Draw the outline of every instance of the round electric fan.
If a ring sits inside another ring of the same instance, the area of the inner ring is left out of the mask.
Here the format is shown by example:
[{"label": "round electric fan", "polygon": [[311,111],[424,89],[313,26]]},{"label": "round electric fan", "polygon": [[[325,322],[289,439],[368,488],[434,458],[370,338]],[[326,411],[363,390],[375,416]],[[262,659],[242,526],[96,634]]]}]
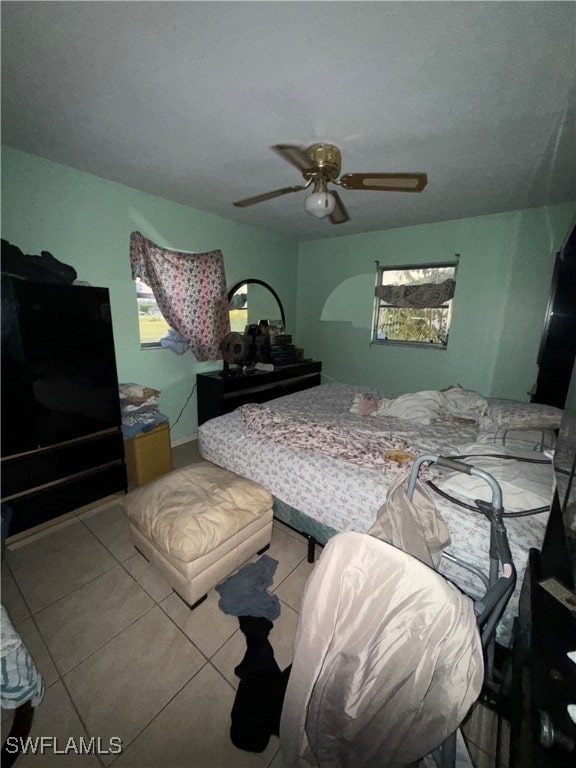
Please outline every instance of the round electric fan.
[{"label": "round electric fan", "polygon": [[225,336],[220,345],[220,348],[224,362],[224,374],[228,373],[230,364],[241,364],[246,358],[248,354],[248,346],[246,338],[244,334],[236,332],[230,332]]}]

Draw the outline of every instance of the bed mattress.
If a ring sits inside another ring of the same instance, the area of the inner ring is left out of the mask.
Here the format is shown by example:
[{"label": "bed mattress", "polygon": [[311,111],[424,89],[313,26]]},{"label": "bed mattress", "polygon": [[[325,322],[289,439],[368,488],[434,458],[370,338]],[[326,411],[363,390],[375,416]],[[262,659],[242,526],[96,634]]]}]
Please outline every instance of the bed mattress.
[{"label": "bed mattress", "polygon": [[[395,475],[377,468],[355,464],[316,452],[246,435],[241,409],[206,422],[199,428],[199,447],[204,458],[263,485],[279,500],[331,529],[367,532],[386,498],[387,489]],[[363,390],[352,386],[329,384],[316,387],[266,403],[266,407],[291,418],[341,427],[372,436],[386,434],[401,438],[418,454],[456,455],[478,438],[478,426],[471,424],[455,424],[452,419],[439,420],[425,426],[399,418],[373,416],[366,418],[349,412],[354,396]],[[435,494],[436,507],[448,525],[451,538],[448,552],[487,573],[489,562],[489,523],[480,513],[466,510]],[[530,547],[541,547],[548,516],[546,512],[535,515],[505,519],[512,553],[519,576],[517,588],[499,628],[498,639],[505,644],[509,642],[513,617],[516,613],[519,588]],[[472,596],[480,595],[482,588],[478,578],[444,559],[439,570]],[[396,470],[409,474],[409,465]]]}]

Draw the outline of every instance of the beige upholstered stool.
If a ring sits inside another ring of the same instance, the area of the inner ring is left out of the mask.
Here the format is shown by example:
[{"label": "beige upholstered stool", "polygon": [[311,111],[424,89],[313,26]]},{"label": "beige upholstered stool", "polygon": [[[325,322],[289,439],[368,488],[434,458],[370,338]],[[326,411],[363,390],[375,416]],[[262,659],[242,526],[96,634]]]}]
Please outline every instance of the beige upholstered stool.
[{"label": "beige upholstered stool", "polygon": [[166,475],[128,495],[124,503],[135,547],[160,570],[176,592],[193,608],[206,597],[207,592],[256,554],[265,550],[269,545],[272,533],[272,495],[261,486],[209,462],[200,462]]}]

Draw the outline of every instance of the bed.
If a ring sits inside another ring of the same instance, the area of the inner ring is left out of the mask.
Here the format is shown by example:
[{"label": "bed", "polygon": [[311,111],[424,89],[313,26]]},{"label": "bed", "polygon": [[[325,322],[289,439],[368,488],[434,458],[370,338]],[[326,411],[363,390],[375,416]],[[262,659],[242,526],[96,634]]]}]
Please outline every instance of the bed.
[{"label": "bed", "polygon": [[[335,384],[325,384],[259,405],[246,405],[226,415],[208,421],[199,428],[199,448],[204,458],[263,485],[273,494],[275,517],[324,544],[334,533],[344,530],[367,532],[374,523],[390,484],[400,474],[408,476],[411,462],[405,457],[424,454],[456,455],[484,453],[518,455],[526,459],[537,458],[541,463],[476,458],[474,464],[494,473],[500,463],[505,469],[495,477],[505,485],[504,508],[547,508],[553,494],[553,470],[540,449],[549,448],[562,414],[559,409],[501,400],[487,400],[457,386],[441,392],[417,393],[418,399],[407,397],[410,407],[398,410],[399,398],[389,398],[365,388]],[[488,566],[489,525],[484,517],[436,494],[435,505],[449,527],[451,542],[446,551],[486,573]],[[548,516],[546,509],[537,514],[505,520],[520,585],[529,549],[542,544]],[[439,570],[473,597],[483,591],[476,576],[443,559]],[[470,490],[461,486],[455,475],[429,475],[451,497],[470,502]],[[498,641],[509,644],[513,616],[517,613],[518,586],[498,630]],[[453,405],[446,408],[451,389]],[[399,461],[381,459],[388,454]]]}]

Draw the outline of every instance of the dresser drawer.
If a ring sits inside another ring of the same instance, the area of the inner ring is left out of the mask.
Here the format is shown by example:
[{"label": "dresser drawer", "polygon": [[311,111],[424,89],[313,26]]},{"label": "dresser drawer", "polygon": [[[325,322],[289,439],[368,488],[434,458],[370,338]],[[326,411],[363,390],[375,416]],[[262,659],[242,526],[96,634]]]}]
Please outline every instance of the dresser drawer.
[{"label": "dresser drawer", "polygon": [[275,398],[294,393],[321,384],[321,363],[317,361],[308,361],[279,367],[267,372],[258,371],[246,374],[231,371],[226,377],[221,371],[197,374],[198,426],[202,425],[206,421],[232,411],[242,405],[249,403],[263,403]]},{"label": "dresser drawer", "polygon": [[3,459],[1,464],[2,474],[1,483],[3,500],[30,490],[60,481],[88,470],[123,458],[124,454],[122,435],[119,429],[106,433],[44,449]]},{"label": "dresser drawer", "polygon": [[72,479],[13,498],[5,505],[11,510],[11,518],[8,536],[11,536],[67,513],[116,493],[124,491],[126,487],[126,476],[124,462],[119,460],[109,465],[90,470]]}]

